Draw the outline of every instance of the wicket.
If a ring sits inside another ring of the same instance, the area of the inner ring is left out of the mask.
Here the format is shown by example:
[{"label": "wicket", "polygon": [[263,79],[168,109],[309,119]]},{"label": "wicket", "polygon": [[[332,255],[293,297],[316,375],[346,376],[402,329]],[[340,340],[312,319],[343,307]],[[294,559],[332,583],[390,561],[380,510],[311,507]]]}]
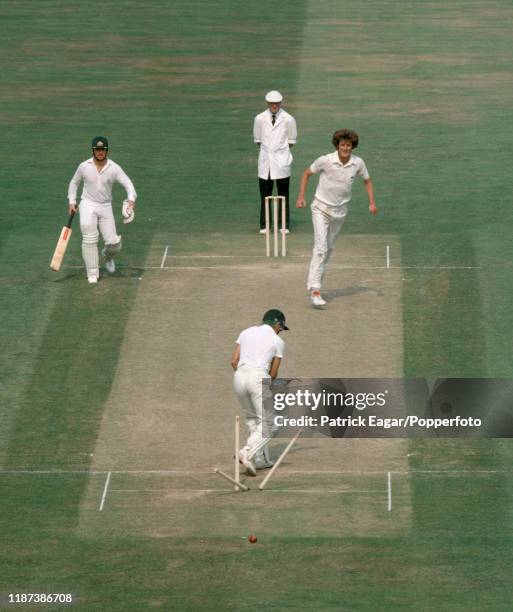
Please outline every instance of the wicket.
[{"label": "wicket", "polygon": [[[234,478],[236,483],[240,483],[240,473],[239,450],[239,415],[235,415],[235,434],[234,439],[235,437],[234,450]],[[239,484],[236,484],[234,488],[237,490]]]},{"label": "wicket", "polygon": [[[272,201],[273,213],[274,239],[274,256],[279,257],[279,241],[278,237],[279,227],[279,220],[281,217],[282,251],[282,256],[286,257],[286,200],[284,196],[269,196],[265,198],[265,219],[266,241],[266,256],[271,257],[271,246],[270,242],[271,234],[271,229],[270,225],[271,217],[271,203]],[[281,206],[281,214],[279,215],[279,209]]]},{"label": "wicket", "polygon": [[240,419],[238,415],[235,416],[234,441],[234,476],[233,478],[224,472],[217,468],[214,469],[214,472],[233,484],[235,491],[248,491],[250,488],[240,482],[240,467],[239,460],[240,430],[239,432],[240,424]]},{"label": "wicket", "polygon": [[217,468],[214,468],[214,473],[218,474],[230,482],[234,484],[236,490],[248,491],[250,487],[248,487],[243,484],[239,482],[238,482],[230,476],[225,473]]}]

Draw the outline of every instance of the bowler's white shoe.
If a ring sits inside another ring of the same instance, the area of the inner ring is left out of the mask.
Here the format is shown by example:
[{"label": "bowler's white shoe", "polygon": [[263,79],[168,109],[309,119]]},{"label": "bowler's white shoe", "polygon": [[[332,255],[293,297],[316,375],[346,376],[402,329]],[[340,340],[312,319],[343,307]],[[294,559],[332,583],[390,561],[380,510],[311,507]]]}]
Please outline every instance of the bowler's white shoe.
[{"label": "bowler's white shoe", "polygon": [[260,234],[265,235],[267,232],[267,230],[265,229],[260,229],[259,232]]},{"label": "bowler's white shoe", "polygon": [[286,234],[290,234],[290,230],[288,229],[284,229],[286,230],[281,230],[282,233]]},{"label": "bowler's white shoe", "polygon": [[255,467],[252,462],[248,457],[247,452],[244,448],[239,451],[239,459],[240,463],[246,467],[247,473],[251,476],[256,476],[256,471]]},{"label": "bowler's white shoe", "polygon": [[321,296],[320,291],[316,290],[318,291],[312,291],[310,295],[310,297],[311,305],[316,308],[319,307],[323,306],[327,303],[326,302]]},{"label": "bowler's white shoe", "polygon": [[88,278],[88,282],[91,284],[95,284],[99,281],[98,280],[97,276],[89,276]]}]

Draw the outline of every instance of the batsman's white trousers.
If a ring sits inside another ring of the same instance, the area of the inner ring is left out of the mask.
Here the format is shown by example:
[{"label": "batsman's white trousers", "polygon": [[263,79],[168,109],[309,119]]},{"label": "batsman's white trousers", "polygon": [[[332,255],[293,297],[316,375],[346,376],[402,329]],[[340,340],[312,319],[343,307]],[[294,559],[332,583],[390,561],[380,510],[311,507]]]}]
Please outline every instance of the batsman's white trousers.
[{"label": "batsman's white trousers", "polygon": [[81,200],[79,208],[81,233],[84,234],[84,229],[86,233],[91,226],[98,227],[105,243],[108,244],[116,244],[119,240],[117,233],[112,206],[111,202],[105,203],[99,203],[86,200]]},{"label": "batsman's white trousers", "polygon": [[262,378],[270,378],[267,370],[241,365],[234,374],[234,390],[245,413],[246,417],[246,424],[249,432],[249,436],[243,449],[246,450],[250,459],[262,460],[264,447],[268,444],[272,437],[263,437],[263,413]]},{"label": "batsman's white trousers", "polygon": [[320,203],[314,199],[311,206],[313,229],[314,227],[314,244],[307,282],[307,290],[321,290],[323,277],[326,270],[328,262],[332,252],[335,239],[342,228],[346,218],[346,210],[341,211],[335,207],[332,212],[329,207]]}]

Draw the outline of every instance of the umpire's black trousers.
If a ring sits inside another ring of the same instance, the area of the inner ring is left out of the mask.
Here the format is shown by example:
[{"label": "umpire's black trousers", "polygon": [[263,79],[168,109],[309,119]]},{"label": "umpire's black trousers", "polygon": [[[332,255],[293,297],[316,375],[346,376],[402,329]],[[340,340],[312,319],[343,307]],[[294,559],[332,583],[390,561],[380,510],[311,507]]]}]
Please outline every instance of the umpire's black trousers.
[{"label": "umpire's black trousers", "polygon": [[[290,177],[279,179],[265,179],[259,178],[259,187],[261,199],[260,224],[260,229],[265,229],[265,198],[272,195],[273,189],[273,183],[276,182],[277,190],[279,196],[285,196],[286,220],[286,228],[290,230],[289,223],[289,218],[290,214],[289,209],[289,193]],[[272,225],[272,209],[270,212],[270,222]],[[278,227],[281,227],[281,216],[278,225]],[[278,214],[282,214],[280,210]]]}]

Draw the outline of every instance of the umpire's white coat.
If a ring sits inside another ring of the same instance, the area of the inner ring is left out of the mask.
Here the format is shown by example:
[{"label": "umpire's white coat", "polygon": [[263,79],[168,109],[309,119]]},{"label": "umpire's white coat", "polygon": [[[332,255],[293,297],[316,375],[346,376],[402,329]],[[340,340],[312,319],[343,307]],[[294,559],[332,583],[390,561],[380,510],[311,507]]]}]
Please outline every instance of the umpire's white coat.
[{"label": "umpire's white coat", "polygon": [[275,126],[272,125],[272,115],[269,109],[257,115],[254,120],[253,134],[255,143],[260,143],[260,150],[258,162],[258,177],[264,179],[277,179],[290,177],[293,158],[288,144],[294,144],[297,139],[297,130],[295,118],[280,108],[276,116]]}]

